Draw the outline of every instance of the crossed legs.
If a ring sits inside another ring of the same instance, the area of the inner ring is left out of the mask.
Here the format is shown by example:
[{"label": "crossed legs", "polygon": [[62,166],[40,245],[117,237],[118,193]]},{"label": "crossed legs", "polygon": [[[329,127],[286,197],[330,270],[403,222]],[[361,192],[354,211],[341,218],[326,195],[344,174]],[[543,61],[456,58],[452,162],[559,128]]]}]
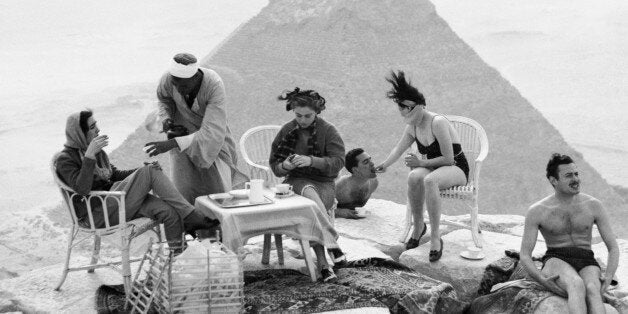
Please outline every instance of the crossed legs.
[{"label": "crossed legs", "polygon": [[441,208],[441,202],[439,190],[458,185],[464,185],[466,181],[466,177],[461,169],[455,166],[443,166],[433,170],[422,168],[416,168],[411,171],[408,176],[408,201],[413,215],[414,227],[412,238],[418,239],[423,231],[423,203],[426,202],[431,228],[431,237],[430,250],[437,251],[441,249],[439,228],[440,224]]}]

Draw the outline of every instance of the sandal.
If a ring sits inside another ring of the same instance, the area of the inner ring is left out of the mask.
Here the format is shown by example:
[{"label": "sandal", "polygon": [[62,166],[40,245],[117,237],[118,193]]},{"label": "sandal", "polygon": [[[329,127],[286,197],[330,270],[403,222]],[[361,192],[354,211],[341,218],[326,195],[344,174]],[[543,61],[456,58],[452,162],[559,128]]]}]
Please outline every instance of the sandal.
[{"label": "sandal", "polygon": [[441,258],[444,245],[442,238],[439,238],[441,246],[440,250],[430,250],[429,255],[429,261],[432,262],[438,261]]},{"label": "sandal", "polygon": [[415,248],[419,246],[421,237],[426,233],[426,225],[424,222],[424,227],[422,232],[418,239],[410,238],[406,245],[406,250],[409,250]]}]

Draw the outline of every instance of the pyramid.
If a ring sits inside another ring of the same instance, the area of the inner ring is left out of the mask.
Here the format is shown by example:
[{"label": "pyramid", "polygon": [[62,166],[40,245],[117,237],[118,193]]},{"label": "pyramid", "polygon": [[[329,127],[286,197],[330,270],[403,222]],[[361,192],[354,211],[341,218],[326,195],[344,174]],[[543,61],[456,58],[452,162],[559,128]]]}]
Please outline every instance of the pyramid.
[{"label": "pyramid", "polygon": [[[327,0],[317,1],[295,0],[272,0],[259,14],[240,27],[202,62],[206,66],[215,69],[225,80],[228,98],[228,115],[234,135],[238,138],[250,127],[266,124],[283,124],[294,117],[276,97],[284,90],[297,87],[316,90],[326,98],[328,106],[321,116],[335,125],[341,133],[347,150],[361,146],[371,155],[376,164],[383,161],[401,136],[404,126],[395,104],[384,96],[390,85],[383,78],[393,69],[402,69],[426,97],[428,109],[437,113],[467,116],[479,122],[487,132],[490,144],[489,154],[482,166],[480,196],[480,214],[524,214],[531,204],[553,192],[545,176],[545,166],[552,152],[568,153],[577,161],[581,174],[583,192],[601,199],[609,210],[613,221],[625,221],[628,214],[622,211],[623,201],[606,181],[568,144],[557,130],[497,71],[488,65],[464,42],[459,38],[436,12],[433,4],[425,0]],[[379,175],[380,185],[374,197],[406,203],[406,170],[399,161],[385,174]],[[463,206],[444,205],[443,214],[463,214],[468,211]],[[625,234],[618,224],[613,228],[617,234]]]}]

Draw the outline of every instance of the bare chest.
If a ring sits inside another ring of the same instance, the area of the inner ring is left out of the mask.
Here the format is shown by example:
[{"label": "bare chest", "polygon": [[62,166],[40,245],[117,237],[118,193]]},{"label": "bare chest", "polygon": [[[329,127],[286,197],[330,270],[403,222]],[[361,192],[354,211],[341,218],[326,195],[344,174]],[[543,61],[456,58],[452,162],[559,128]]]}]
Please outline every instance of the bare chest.
[{"label": "bare chest", "polygon": [[540,225],[542,232],[555,236],[577,234],[586,234],[590,233],[594,221],[594,217],[590,210],[581,206],[575,205],[564,208],[554,208],[550,209],[545,214]]}]

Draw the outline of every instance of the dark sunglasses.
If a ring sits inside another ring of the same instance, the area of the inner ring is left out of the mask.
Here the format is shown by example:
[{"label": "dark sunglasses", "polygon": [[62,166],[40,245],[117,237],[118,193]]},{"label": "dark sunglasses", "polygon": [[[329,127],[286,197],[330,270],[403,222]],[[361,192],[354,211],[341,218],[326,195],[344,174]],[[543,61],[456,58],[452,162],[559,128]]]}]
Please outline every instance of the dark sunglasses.
[{"label": "dark sunglasses", "polygon": [[397,104],[400,110],[406,110],[410,111],[415,107],[417,106],[409,106],[404,104],[400,102],[398,103]]}]

